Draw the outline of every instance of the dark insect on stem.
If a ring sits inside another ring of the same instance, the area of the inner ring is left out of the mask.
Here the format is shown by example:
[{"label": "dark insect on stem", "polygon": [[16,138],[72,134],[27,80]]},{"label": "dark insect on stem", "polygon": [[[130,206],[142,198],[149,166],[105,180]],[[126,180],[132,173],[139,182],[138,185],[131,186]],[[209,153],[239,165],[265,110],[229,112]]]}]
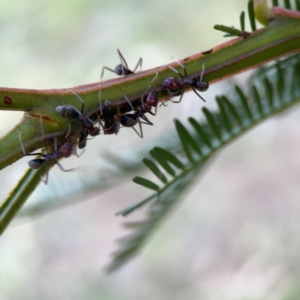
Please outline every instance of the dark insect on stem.
[{"label": "dark insect on stem", "polygon": [[[134,113],[120,113],[120,107],[117,105],[118,112],[115,114],[113,113],[110,101],[106,100],[102,106],[102,97],[101,90],[99,90],[99,111],[100,115],[99,117],[100,121],[100,125],[103,129],[104,134],[118,134],[119,130],[121,124],[124,127],[132,127],[138,135],[142,138],[143,134],[141,124],[153,125],[144,114],[149,113],[156,116],[157,111],[158,99],[158,95],[154,89],[152,84],[156,79],[158,75],[157,71],[155,77],[151,80],[150,85],[146,92],[146,101],[144,101],[144,95],[142,95],[141,100],[141,105],[135,108],[133,106],[127,97],[123,92],[124,96],[129,106]],[[139,132],[133,127],[138,123],[140,128]],[[153,113],[150,109],[155,106],[155,112]],[[151,88],[153,89],[149,92],[147,91]],[[144,121],[139,120],[143,119]]]},{"label": "dark insect on stem", "polygon": [[117,49],[117,50],[121,63],[116,66],[115,69],[111,69],[111,68],[105,66],[102,68],[101,77],[101,83],[104,73],[104,71],[107,70],[114,73],[119,76],[134,74],[140,65],[140,68],[142,68],[142,58],[139,59],[137,63],[137,64],[133,70],[134,71],[130,70],[125,59],[119,49]]},{"label": "dark insect on stem", "polygon": [[[59,146],[57,145],[57,141],[55,138],[53,139],[54,143],[54,148],[51,153],[48,149],[46,141],[45,144],[46,154],[41,152],[37,153],[33,153],[27,154],[24,147],[23,143],[22,142],[21,133],[19,130],[19,138],[22,151],[25,156],[35,156],[39,155],[43,158],[37,158],[29,161],[28,163],[29,167],[33,169],[37,169],[41,168],[44,163],[50,161],[54,161],[63,172],[69,172],[75,170],[75,168],[69,169],[68,170],[64,169],[62,165],[60,164],[58,160],[62,158],[66,158],[71,156],[73,152],[73,145],[70,140],[67,140],[63,145]],[[49,175],[49,172],[48,165],[46,165],[46,176],[44,180],[42,177],[42,181],[46,184],[47,184]],[[43,127],[41,122],[42,136],[43,135],[44,137],[44,131]],[[42,123],[42,114],[41,116],[41,121]]]},{"label": "dark insect on stem", "polygon": [[[103,129],[104,134],[109,134],[107,135],[113,134],[117,134],[119,130],[120,124],[120,118],[118,114],[114,114],[112,110],[111,102],[107,99],[104,103],[104,107],[102,109],[102,105],[101,105],[100,106],[100,122],[99,120],[100,125]],[[103,120],[104,124],[101,124]],[[100,103],[101,104],[101,99],[100,100],[99,99]]]},{"label": "dark insect on stem", "polygon": [[182,99],[183,95],[185,91],[185,87],[191,87],[195,93],[199,98],[205,102],[207,102],[205,100],[197,91],[203,92],[207,90],[209,87],[209,83],[203,79],[204,72],[205,68],[204,67],[204,62],[202,65],[202,70],[200,74],[199,79],[197,77],[189,78],[188,78],[185,66],[178,61],[178,62],[182,67],[184,70],[184,75],[183,75],[175,69],[169,66],[170,69],[177,73],[180,77],[181,78],[178,78],[170,77],[163,81],[161,85],[162,89],[166,90],[172,96],[180,96],[179,100],[177,101],[170,100],[174,103],[180,103]]},{"label": "dark insect on stem", "polygon": [[[152,84],[156,79],[158,75],[158,73],[157,71],[155,77],[151,80],[150,85],[150,86],[146,92],[144,93],[147,94],[145,102],[144,99],[144,95],[142,95],[141,104],[140,110],[141,110],[145,113],[149,113],[155,116],[157,112],[158,102],[158,97],[157,93],[154,89]],[[155,108],[155,112],[153,113],[151,110],[153,106]],[[149,93],[148,91],[151,87],[152,89]],[[161,103],[164,105],[165,105],[163,102]]]},{"label": "dark insect on stem", "polygon": [[[125,94],[123,95],[134,113],[123,113],[125,114],[117,113],[120,117],[120,124],[124,126],[125,127],[130,127],[136,132],[139,137],[143,138],[142,124],[151,125],[153,125],[145,115],[145,113],[150,112],[152,107],[148,104],[144,104],[143,98],[142,94],[141,100],[141,104],[138,108],[134,108]],[[139,132],[133,127],[138,123],[139,125]],[[157,103],[156,106],[157,108]],[[147,109],[144,108],[146,107]],[[142,119],[143,121],[140,120]]]},{"label": "dark insect on stem", "polygon": [[98,135],[100,131],[99,127],[95,127],[93,121],[83,115],[84,107],[84,102],[80,96],[76,93],[74,91],[70,90],[79,100],[82,104],[81,111],[78,110],[78,109],[71,105],[65,105],[57,106],[55,109],[60,115],[66,118],[70,118],[77,119],[82,125],[82,127],[86,129],[89,135],[94,136]]},{"label": "dark insect on stem", "polygon": [[[119,49],[117,49],[117,50],[121,63],[116,66],[114,70],[108,67],[104,66],[101,73],[100,80],[100,87],[101,85],[105,70],[111,71],[112,72],[119,76],[124,76],[132,74],[134,74],[140,65],[140,68],[142,68],[142,58],[139,59],[134,69],[130,70],[126,61]],[[104,129],[104,134],[117,134],[118,132],[119,125],[116,120],[114,120],[113,116],[109,116],[110,114],[108,107],[104,107],[105,112],[104,116],[103,110],[101,93],[101,89],[99,89],[99,106],[100,118],[104,120],[104,125],[102,126]]]}]

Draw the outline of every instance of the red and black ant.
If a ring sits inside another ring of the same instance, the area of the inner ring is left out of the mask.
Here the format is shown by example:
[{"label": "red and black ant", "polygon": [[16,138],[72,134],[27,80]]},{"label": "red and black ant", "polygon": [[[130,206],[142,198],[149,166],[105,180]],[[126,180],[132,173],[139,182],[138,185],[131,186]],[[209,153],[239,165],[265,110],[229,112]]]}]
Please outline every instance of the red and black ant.
[{"label": "red and black ant", "polygon": [[[145,113],[149,112],[153,114],[154,115],[151,111],[150,99],[146,105],[144,104],[143,95],[141,99],[141,104],[142,105],[135,109],[125,94],[123,95],[134,113],[118,113],[117,115],[121,116],[120,117],[120,124],[124,126],[125,127],[131,127],[142,139],[143,137],[142,124],[153,125],[145,115]],[[139,123],[140,133],[133,127],[138,123]],[[142,119],[143,121],[139,120]],[[156,106],[157,108],[157,103]]]},{"label": "red and black ant", "polygon": [[94,136],[98,135],[100,131],[99,127],[95,127],[93,121],[83,115],[84,107],[84,102],[80,96],[76,93],[74,91],[70,90],[79,100],[82,104],[81,111],[78,110],[78,109],[71,105],[66,104],[66,105],[57,106],[55,109],[60,115],[66,118],[70,118],[77,119],[82,125],[83,129],[86,129],[86,131],[89,135]]},{"label": "red and black ant", "polygon": [[[156,79],[158,75],[158,73],[157,71],[155,77],[151,80],[150,85],[152,89],[148,94],[147,92],[149,89],[145,92],[147,94],[145,102],[144,99],[144,94],[142,95],[140,111],[141,109],[143,112],[144,113],[149,113],[155,116],[157,112],[158,101],[158,97],[157,93],[154,89],[152,84]],[[155,111],[154,113],[151,111],[152,107],[155,107]]]},{"label": "red and black ant", "polygon": [[[41,158],[37,158],[29,161],[28,164],[30,168],[35,169],[39,169],[46,162],[50,161],[54,161],[62,171],[67,172],[73,171],[76,168],[65,170],[58,160],[62,158],[67,158],[71,156],[73,152],[73,145],[70,140],[68,140],[62,145],[58,147],[57,145],[57,141],[54,137],[54,148],[51,154],[48,150],[47,144],[45,143],[46,154],[41,152],[27,154],[23,145],[21,137],[21,133],[19,130],[19,138],[22,151],[24,155],[29,156],[34,156],[38,155],[43,157]],[[48,181],[48,173],[49,175],[48,165],[45,166],[47,167],[46,174],[46,178],[41,180],[45,183],[46,185]],[[41,123],[42,134],[44,137],[44,130]],[[42,123],[42,114],[41,116],[41,121]]]},{"label": "red and black ant", "polygon": [[[100,121],[101,127],[103,127],[104,134],[118,134],[120,125],[127,127],[132,127],[141,138],[143,137],[142,129],[141,124],[153,125],[144,114],[149,113],[155,116],[157,112],[158,98],[156,91],[153,89],[146,95],[146,101],[144,101],[144,95],[142,95],[141,100],[141,104],[135,109],[125,94],[123,93],[125,98],[129,105],[131,109],[135,113],[121,113],[118,105],[117,104],[118,112],[114,114],[112,110],[110,101],[106,100],[103,108],[102,104],[101,93],[101,88],[99,91],[99,103]],[[133,127],[139,122],[140,129],[140,133]],[[150,83],[151,87],[153,88],[152,84],[158,75],[158,71],[155,77]],[[153,113],[150,109],[155,106],[155,112]],[[142,118],[144,122],[140,120]],[[104,126],[102,123],[103,120]]]},{"label": "red and black ant", "polygon": [[181,65],[184,70],[184,76],[175,69],[169,66],[169,68],[173,70],[175,72],[181,77],[179,78],[170,77],[163,81],[161,85],[162,89],[166,90],[169,94],[173,96],[177,96],[180,95],[180,97],[178,101],[172,101],[171,99],[172,102],[177,103],[181,102],[184,93],[185,87],[191,87],[195,93],[199,98],[205,102],[207,102],[205,100],[197,91],[203,92],[207,90],[209,88],[209,84],[207,81],[203,80],[204,70],[204,62],[202,65],[202,70],[199,79],[195,77],[191,78],[188,78],[185,66],[180,62],[179,61],[177,62]]},{"label": "red and black ant", "polygon": [[[100,123],[103,128],[104,134],[117,134],[121,125],[125,127],[132,127],[142,139],[143,135],[141,126],[142,122],[144,124],[153,125],[144,115],[146,111],[143,111],[141,108],[135,109],[130,102],[126,95],[123,95],[131,108],[131,110],[136,111],[133,113],[124,113],[120,112],[119,104],[117,107],[117,113],[112,112],[111,102],[107,100],[105,101],[103,106],[100,107]],[[133,127],[139,122],[140,129],[140,133]],[[141,121],[140,118],[144,120],[145,122]],[[104,124],[101,124],[103,120]]]},{"label": "red and black ant", "polygon": [[117,50],[121,63],[116,66],[115,69],[111,69],[111,68],[105,66],[102,68],[101,77],[101,83],[104,73],[104,71],[107,70],[112,72],[119,76],[134,74],[138,67],[139,65],[141,69],[142,67],[142,58],[139,59],[136,66],[133,71],[129,69],[127,63],[125,59],[121,53],[119,49],[117,49]]},{"label": "red and black ant", "polygon": [[[103,127],[104,133],[109,135],[112,134],[117,134],[119,131],[119,123],[120,125],[119,117],[115,114],[113,113],[112,108],[111,102],[108,100],[107,99],[104,103],[104,108],[102,113],[101,111],[101,113],[104,123]],[[100,121],[101,125],[102,124],[101,122],[101,118]]]}]

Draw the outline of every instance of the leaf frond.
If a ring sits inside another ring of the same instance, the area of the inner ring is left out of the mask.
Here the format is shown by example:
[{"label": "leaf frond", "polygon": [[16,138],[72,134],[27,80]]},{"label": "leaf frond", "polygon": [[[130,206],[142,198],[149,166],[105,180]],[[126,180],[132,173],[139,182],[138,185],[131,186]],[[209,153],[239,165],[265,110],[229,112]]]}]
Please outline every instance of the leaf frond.
[{"label": "leaf frond", "polygon": [[[117,269],[138,253],[147,239],[169,211],[179,202],[181,194],[191,183],[193,179],[215,152],[219,150],[256,125],[300,102],[300,54],[274,64],[256,72],[256,76],[252,76],[246,89],[236,86],[234,87],[230,97],[222,95],[216,98],[219,110],[213,112],[204,107],[203,112],[206,118],[206,122],[201,122],[189,117],[189,122],[194,130],[189,129],[176,119],[175,124],[183,152],[180,157],[174,153],[157,147],[150,151],[151,155],[158,162],[147,163],[148,168],[160,179],[163,173],[165,177],[171,177],[170,180],[160,180],[164,184],[155,189],[156,193],[146,199],[123,210],[117,214],[125,216],[148,203],[147,213],[148,217],[141,227],[135,226],[133,230],[123,242],[120,249],[113,256],[113,260],[107,269],[111,271]],[[153,186],[157,187],[156,183],[150,181]],[[171,168],[170,164],[176,167],[176,170]],[[294,88],[290,87],[291,82]]]}]

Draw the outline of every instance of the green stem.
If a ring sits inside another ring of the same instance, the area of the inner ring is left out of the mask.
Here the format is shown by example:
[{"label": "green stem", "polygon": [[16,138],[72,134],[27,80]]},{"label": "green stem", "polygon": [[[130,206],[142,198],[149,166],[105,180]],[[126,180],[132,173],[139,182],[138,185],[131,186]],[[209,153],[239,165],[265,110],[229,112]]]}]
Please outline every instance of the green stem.
[{"label": "green stem", "polygon": [[[194,55],[181,60],[181,62],[186,68],[189,77],[199,76],[202,68],[202,63],[205,62],[205,80],[213,83],[280,57],[292,53],[300,51],[300,13],[279,8],[273,8],[274,20],[267,26],[250,34],[247,38],[237,38],[227,42],[208,51]],[[22,136],[24,144],[31,143],[37,131],[40,112],[43,113],[47,134],[57,134],[63,138],[65,133],[60,133],[67,129],[70,120],[63,118],[55,112],[55,107],[64,103],[73,105],[80,109],[81,104],[71,91],[67,89],[35,90],[0,88],[0,109],[7,110],[22,110],[27,112],[26,117],[18,127],[23,127]],[[85,105],[85,112],[88,117],[94,114],[99,110],[99,101],[98,94],[101,89],[102,100],[109,99],[114,106],[113,109],[117,110],[116,104],[121,105],[126,102],[123,93],[132,101],[140,101],[140,97],[148,88],[150,82],[158,71],[158,77],[153,83],[153,88],[158,92],[160,100],[170,97],[166,91],[162,91],[160,85],[167,78],[177,76],[168,66],[178,69],[182,74],[182,69],[176,61],[174,63],[149,70],[133,75],[106,81],[101,84],[95,83],[71,88],[83,98]],[[15,128],[0,140],[0,168],[4,168],[21,157],[22,155],[17,129]],[[42,146],[42,136],[38,141],[30,146],[32,151]]]}]

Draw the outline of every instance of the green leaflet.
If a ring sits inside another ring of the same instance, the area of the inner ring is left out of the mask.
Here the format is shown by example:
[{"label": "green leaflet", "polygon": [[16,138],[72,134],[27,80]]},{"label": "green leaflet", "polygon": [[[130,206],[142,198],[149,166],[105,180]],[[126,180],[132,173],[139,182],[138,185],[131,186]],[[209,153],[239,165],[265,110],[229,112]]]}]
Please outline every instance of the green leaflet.
[{"label": "green leaflet", "polygon": [[[157,147],[149,152],[172,178],[162,186],[152,195],[144,200],[132,205],[117,214],[126,215],[148,203],[146,220],[140,223],[136,223],[126,226],[131,233],[120,243],[120,249],[113,254],[113,260],[108,267],[108,271],[116,270],[133,257],[139,252],[147,239],[181,198],[182,192],[189,187],[196,175],[217,150],[221,149],[230,142],[264,120],[277,114],[300,102],[300,55],[298,54],[270,66],[257,71],[255,76],[250,77],[248,89],[244,90],[240,87],[235,86],[231,97],[219,96],[216,100],[220,111],[213,112],[205,108],[203,112],[206,118],[206,122],[201,122],[189,117],[189,122],[192,126],[192,130],[175,119],[175,125],[184,154],[179,157],[169,151]],[[158,167],[155,162],[150,163],[147,160],[147,165],[152,172],[154,167],[158,176],[161,171],[157,172]],[[172,167],[172,172],[168,171],[171,163],[177,167],[177,172]],[[293,90],[290,85],[292,81]]]}]

